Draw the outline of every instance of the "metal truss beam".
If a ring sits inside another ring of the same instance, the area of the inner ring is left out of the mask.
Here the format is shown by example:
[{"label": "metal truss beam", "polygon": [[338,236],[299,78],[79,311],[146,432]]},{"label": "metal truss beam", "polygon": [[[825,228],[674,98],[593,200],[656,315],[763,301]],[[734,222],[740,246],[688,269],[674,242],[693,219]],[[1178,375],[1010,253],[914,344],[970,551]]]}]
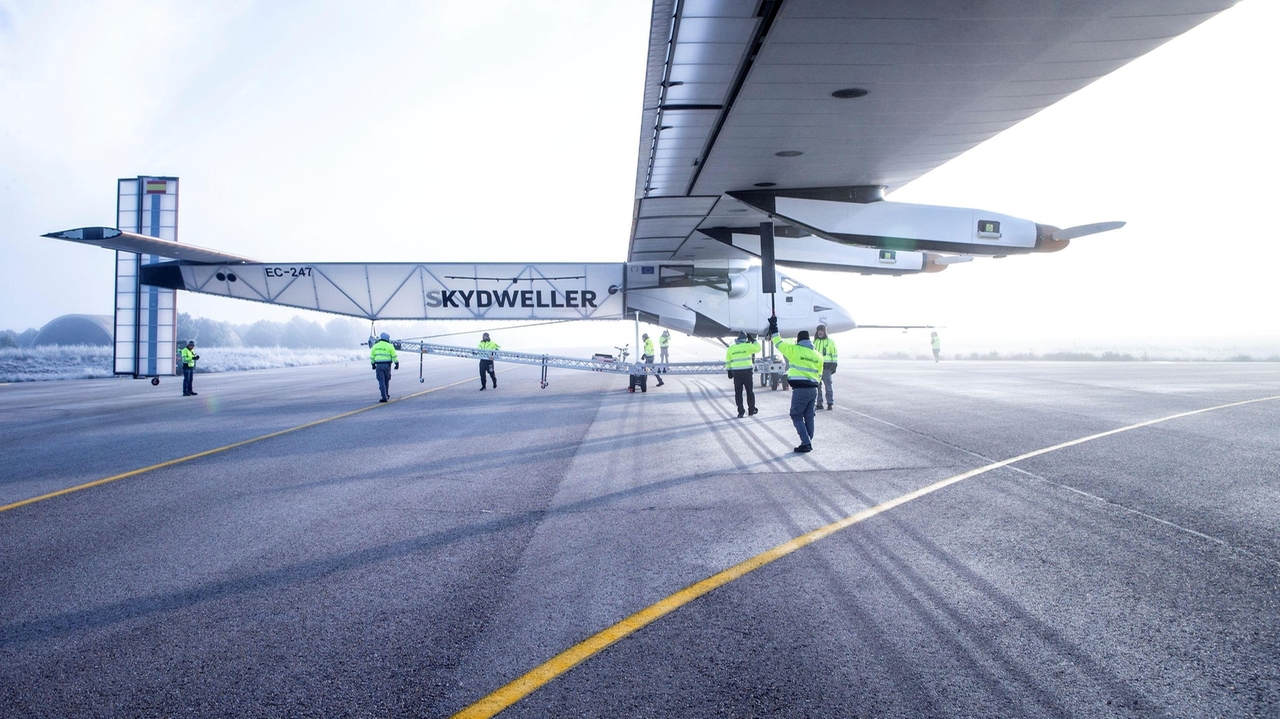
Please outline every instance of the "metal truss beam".
[{"label": "metal truss beam", "polygon": [[[726,372],[724,361],[679,363],[631,363],[599,358],[586,359],[546,354],[513,352],[500,350],[496,351],[410,341],[395,341],[395,346],[401,351],[478,360],[537,366],[543,367],[542,388],[548,386],[546,372],[550,368],[610,373],[624,375],[677,375],[682,376],[717,375]],[[782,373],[786,367],[780,362],[762,358],[755,361],[756,372]]]}]

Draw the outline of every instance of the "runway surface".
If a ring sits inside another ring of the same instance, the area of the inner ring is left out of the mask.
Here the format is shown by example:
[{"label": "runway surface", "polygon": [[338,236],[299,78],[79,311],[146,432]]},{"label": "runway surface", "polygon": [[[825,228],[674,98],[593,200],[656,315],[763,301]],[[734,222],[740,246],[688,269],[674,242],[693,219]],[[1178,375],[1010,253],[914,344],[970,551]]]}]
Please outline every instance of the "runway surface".
[{"label": "runway surface", "polygon": [[[672,379],[644,394],[627,394],[623,377],[552,371],[550,389],[539,389],[537,368],[507,368],[496,391],[479,392],[473,362],[429,357],[426,384],[418,385],[415,362],[394,377],[392,404],[378,405],[373,373],[360,364],[197,376],[195,398],[180,398],[180,381],[101,380],[0,386],[0,672],[0,717],[263,716],[320,717],[451,716],[595,634],[718,573],[821,527],[971,470],[1085,437],[1191,411],[1220,407],[1068,446],[989,470],[892,507],[760,566],[670,611],[511,700],[501,717],[1277,717],[1280,704],[1280,398],[1280,365],[1257,363],[846,362],[836,377],[837,409],[819,413],[814,453],[795,456],[787,393],[757,390],[761,415],[738,420],[726,377]],[[17,507],[24,500],[262,437],[252,442]]]}]

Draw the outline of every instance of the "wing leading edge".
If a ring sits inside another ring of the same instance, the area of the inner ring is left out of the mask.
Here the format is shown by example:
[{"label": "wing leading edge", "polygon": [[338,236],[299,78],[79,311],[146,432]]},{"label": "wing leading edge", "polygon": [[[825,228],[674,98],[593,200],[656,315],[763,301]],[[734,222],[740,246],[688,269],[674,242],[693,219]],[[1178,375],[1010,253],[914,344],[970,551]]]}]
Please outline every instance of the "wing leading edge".
[{"label": "wing leading edge", "polygon": [[191,245],[106,227],[87,227],[44,234],[44,237],[70,241],[118,251],[153,255],[187,262],[213,264],[237,264],[253,262],[253,260],[227,253]]},{"label": "wing leading edge", "polygon": [[[845,202],[871,202],[935,168],[1230,7],[1236,0],[1085,0],[1069,3],[929,3],[877,1],[755,0],[685,3],[654,1],[629,260],[693,260],[722,251],[702,230],[739,231],[771,219],[769,212],[728,195],[771,188],[790,193],[819,190],[846,192]],[[1049,240],[1057,229],[1044,225]]]}]

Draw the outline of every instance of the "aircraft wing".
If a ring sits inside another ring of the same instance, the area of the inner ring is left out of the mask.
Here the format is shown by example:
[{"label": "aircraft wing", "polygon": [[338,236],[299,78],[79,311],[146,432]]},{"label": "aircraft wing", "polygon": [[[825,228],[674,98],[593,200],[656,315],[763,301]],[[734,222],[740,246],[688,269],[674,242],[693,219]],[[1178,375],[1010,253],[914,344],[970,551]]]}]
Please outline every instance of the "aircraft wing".
[{"label": "aircraft wing", "polygon": [[43,237],[65,240],[120,251],[158,256],[192,263],[215,264],[235,264],[252,263],[251,259],[192,245],[105,227],[87,227],[58,232],[48,233]]},{"label": "aircraft wing", "polygon": [[[779,237],[808,237],[818,247],[835,242],[901,250],[903,265],[930,263],[906,251],[929,249],[969,254],[967,244],[833,229],[789,215],[775,198],[800,199],[799,204],[871,203],[1231,6],[1235,0],[1081,0],[1070,2],[928,2],[912,0],[654,0],[628,260],[647,261],[715,259],[750,243],[733,241],[734,230],[746,235],[773,215]],[[1019,234],[1018,244],[980,241],[977,254],[1056,250],[1081,233],[1031,223],[1018,229],[1009,218],[1005,220],[1004,242]],[[867,261],[837,256],[825,269],[865,270]],[[788,266],[789,255],[779,244],[778,265]]]}]

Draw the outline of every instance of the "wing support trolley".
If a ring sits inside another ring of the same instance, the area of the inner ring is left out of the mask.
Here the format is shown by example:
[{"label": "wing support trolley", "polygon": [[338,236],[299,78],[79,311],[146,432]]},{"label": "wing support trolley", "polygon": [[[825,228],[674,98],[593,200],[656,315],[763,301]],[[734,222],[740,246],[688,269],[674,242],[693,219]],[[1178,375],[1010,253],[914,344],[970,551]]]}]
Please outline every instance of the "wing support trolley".
[{"label": "wing support trolley", "polygon": [[[495,351],[482,349],[406,341],[401,341],[404,351],[417,351],[422,355],[428,354],[476,360],[483,359],[539,367],[541,371],[540,384],[544,390],[549,386],[548,369],[553,368],[631,375],[654,374],[660,371],[665,375],[681,376],[722,375],[724,371],[724,361],[679,363],[670,363],[659,367],[641,362],[631,363],[616,359],[611,355],[598,355],[589,359],[561,356],[539,353],[523,353],[500,350]],[[756,361],[756,372],[779,372],[782,368],[781,363],[762,358]]]},{"label": "wing support trolley", "polygon": [[[771,317],[776,317],[776,255],[774,225],[772,215],[768,221],[760,223],[760,256],[762,264],[761,273],[761,292],[770,294]],[[776,391],[781,380],[781,370],[767,373],[761,373],[761,386],[770,385]],[[768,352],[767,359],[771,366],[778,365],[771,335],[767,341]]]}]

